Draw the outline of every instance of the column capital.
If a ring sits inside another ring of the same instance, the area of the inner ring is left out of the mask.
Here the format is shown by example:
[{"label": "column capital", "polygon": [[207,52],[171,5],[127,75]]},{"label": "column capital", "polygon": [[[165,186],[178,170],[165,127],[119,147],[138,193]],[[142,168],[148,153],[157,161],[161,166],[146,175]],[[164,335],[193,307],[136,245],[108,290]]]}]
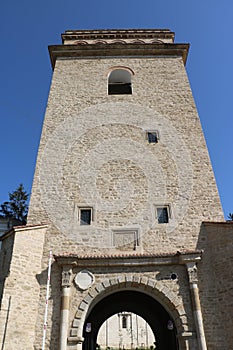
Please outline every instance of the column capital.
[{"label": "column capital", "polygon": [[70,287],[72,282],[72,266],[68,265],[64,265],[62,268],[62,287]]},{"label": "column capital", "polygon": [[196,263],[194,262],[189,262],[185,264],[187,265],[186,266],[189,278],[189,282],[192,283],[196,283],[198,282],[197,267]]}]

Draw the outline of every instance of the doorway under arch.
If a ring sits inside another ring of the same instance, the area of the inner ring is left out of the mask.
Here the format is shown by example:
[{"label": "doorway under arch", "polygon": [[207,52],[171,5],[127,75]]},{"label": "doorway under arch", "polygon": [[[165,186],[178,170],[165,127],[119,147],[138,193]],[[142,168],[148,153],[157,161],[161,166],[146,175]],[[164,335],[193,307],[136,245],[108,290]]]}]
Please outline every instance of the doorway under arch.
[{"label": "doorway under arch", "polygon": [[156,350],[179,350],[176,334],[177,333],[174,321],[165,308],[154,298],[142,292],[131,290],[127,290],[125,291],[119,291],[107,296],[98,302],[89,313],[84,324],[83,335],[84,339],[83,346],[83,350],[96,350],[97,335],[101,326],[108,318],[117,313],[126,311],[135,313],[142,317],[150,326],[154,334],[156,341]]},{"label": "doorway under arch", "polygon": [[125,311],[115,314],[106,320],[101,326],[98,333],[97,340],[100,349],[108,349],[106,348],[115,349],[149,349],[154,348],[155,341],[155,337],[151,328],[149,324],[140,316],[132,312]]}]

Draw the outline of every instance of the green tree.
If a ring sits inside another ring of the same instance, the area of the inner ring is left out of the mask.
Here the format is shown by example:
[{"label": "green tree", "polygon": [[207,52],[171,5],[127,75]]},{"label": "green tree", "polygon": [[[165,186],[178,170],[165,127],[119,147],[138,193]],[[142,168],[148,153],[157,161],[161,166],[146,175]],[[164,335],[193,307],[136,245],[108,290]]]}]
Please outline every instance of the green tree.
[{"label": "green tree", "polygon": [[229,213],[228,215],[228,219],[229,221],[233,221],[233,213]]},{"label": "green tree", "polygon": [[15,219],[19,221],[24,224],[26,224],[26,220],[28,211],[28,202],[29,194],[25,191],[24,187],[21,183],[18,188],[13,192],[9,193],[9,201],[7,201],[0,205],[0,210],[1,216],[7,218],[11,219]]}]

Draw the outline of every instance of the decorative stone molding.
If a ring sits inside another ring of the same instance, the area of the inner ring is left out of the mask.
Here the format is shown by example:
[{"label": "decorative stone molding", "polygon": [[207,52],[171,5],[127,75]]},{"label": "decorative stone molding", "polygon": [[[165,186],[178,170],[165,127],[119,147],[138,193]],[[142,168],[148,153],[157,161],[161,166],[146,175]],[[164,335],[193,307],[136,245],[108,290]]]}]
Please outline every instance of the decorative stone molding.
[{"label": "decorative stone molding", "polygon": [[93,31],[87,30],[69,30],[65,31],[62,35],[62,40],[64,44],[68,41],[75,40],[83,41],[86,40],[91,41],[95,41],[98,45],[99,41],[102,41],[117,41],[117,42],[121,41],[130,40],[134,43],[137,42],[144,43],[148,40],[155,41],[156,39],[161,41],[164,40],[171,42],[175,41],[174,40],[175,33],[167,29],[142,29],[144,30],[138,29],[129,29],[125,30],[91,30]]},{"label": "decorative stone molding", "polygon": [[83,291],[88,289],[88,288],[92,286],[92,285],[95,281],[95,277],[94,276],[90,271],[86,270],[82,270],[76,275],[74,281],[76,285],[79,289],[83,290]]},{"label": "decorative stone molding", "polygon": [[102,56],[104,49],[104,56],[146,56],[181,56],[185,64],[189,48],[189,44],[174,44],[174,38],[175,34],[167,29],[160,30],[156,29],[141,30],[133,29],[129,30],[95,30],[91,31],[85,30],[70,30],[62,34],[62,39],[63,45],[55,45],[49,46],[50,57],[53,69],[57,58],[64,58],[95,57]]},{"label": "decorative stone molding", "polygon": [[[144,276],[140,276],[129,273],[126,274],[102,280],[101,283],[89,285],[85,287],[87,291],[79,305],[77,311],[73,320],[68,343],[73,345],[77,344],[78,350],[82,340],[83,329],[86,316],[94,304],[98,303],[102,299],[115,291],[122,291],[126,288],[139,290],[153,297],[172,313],[173,319],[176,325],[178,336],[190,331],[190,326],[187,320],[187,315],[182,302],[181,298],[160,280]],[[55,259],[58,264],[63,267],[64,281],[64,285],[71,283],[71,267],[77,267],[82,271],[88,271],[87,268],[95,268],[108,267],[109,270],[112,267],[131,268],[147,266],[186,265],[192,275],[191,280],[195,280],[195,265],[201,258],[202,251],[190,251],[186,252],[177,252],[173,254],[136,254],[98,255],[87,255],[67,254],[55,255]]]},{"label": "decorative stone molding", "polygon": [[131,41],[121,40],[107,41],[109,42],[102,40],[88,42],[84,40],[76,40],[78,41],[74,41],[70,44],[81,45],[92,44],[96,45],[103,44],[124,44],[128,43],[135,44],[144,44],[148,43],[153,44],[160,44],[165,43],[161,40],[151,40],[147,42],[142,40],[135,40]]},{"label": "decorative stone molding", "polygon": [[98,58],[102,56],[104,49],[105,57],[118,57],[127,56],[127,57],[138,56],[165,57],[181,57],[185,65],[186,63],[189,48],[189,44],[164,43],[158,42],[156,43],[152,42],[136,44],[135,43],[127,42],[123,44],[118,42],[118,43],[99,44],[89,43],[88,45],[79,41],[80,45],[75,44],[77,38],[74,43],[70,42],[65,45],[53,45],[49,46],[49,50],[51,62],[53,68],[55,67],[55,63],[57,59],[74,59],[86,57]]}]

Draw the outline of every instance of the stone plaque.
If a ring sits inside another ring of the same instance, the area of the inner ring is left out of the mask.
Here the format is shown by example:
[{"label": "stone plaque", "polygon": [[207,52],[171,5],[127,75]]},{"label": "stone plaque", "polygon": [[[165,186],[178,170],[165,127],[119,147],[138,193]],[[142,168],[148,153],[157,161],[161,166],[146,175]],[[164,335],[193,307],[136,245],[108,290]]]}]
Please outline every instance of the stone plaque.
[{"label": "stone plaque", "polygon": [[139,237],[138,230],[123,229],[121,230],[113,230],[113,246],[120,250],[136,250],[136,247],[139,246]]},{"label": "stone plaque", "polygon": [[90,271],[86,270],[82,270],[76,275],[75,280],[74,278],[75,283],[79,289],[84,290],[88,289],[95,281],[95,277],[94,276]]}]

